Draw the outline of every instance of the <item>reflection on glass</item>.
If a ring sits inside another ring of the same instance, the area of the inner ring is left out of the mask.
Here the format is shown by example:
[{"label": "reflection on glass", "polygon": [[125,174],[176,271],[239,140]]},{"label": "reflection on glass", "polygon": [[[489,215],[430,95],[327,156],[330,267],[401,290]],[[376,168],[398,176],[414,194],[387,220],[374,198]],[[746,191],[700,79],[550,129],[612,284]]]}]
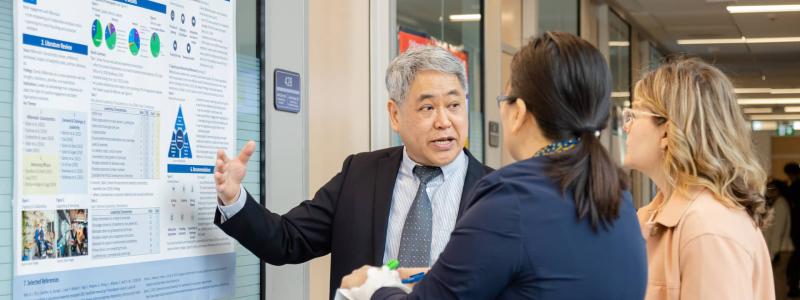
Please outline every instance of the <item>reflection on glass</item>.
[{"label": "reflection on glass", "polygon": [[630,54],[630,26],[615,13],[613,11],[609,16],[609,64],[611,71],[613,84],[612,97],[616,104],[625,106],[626,102],[630,100],[630,83],[631,79]]},{"label": "reflection on glass", "polygon": [[[256,0],[236,0],[236,21],[237,77],[238,90],[237,95],[237,131],[239,135],[237,139],[237,150],[247,141],[248,137],[255,137],[256,144],[260,143],[260,126],[252,123],[261,121],[261,76],[260,67],[263,62],[262,57],[258,50],[258,44],[261,39],[258,33],[259,19],[264,17],[259,10]],[[256,288],[237,291],[236,297],[261,298],[262,289],[257,287],[260,275],[258,258],[236,242],[236,253],[243,253],[237,258],[243,262],[237,265],[236,272],[236,279],[245,282],[254,282]],[[246,188],[258,199],[261,188],[258,176],[244,183]],[[254,155],[249,162],[257,171],[262,159],[259,155]]]}]

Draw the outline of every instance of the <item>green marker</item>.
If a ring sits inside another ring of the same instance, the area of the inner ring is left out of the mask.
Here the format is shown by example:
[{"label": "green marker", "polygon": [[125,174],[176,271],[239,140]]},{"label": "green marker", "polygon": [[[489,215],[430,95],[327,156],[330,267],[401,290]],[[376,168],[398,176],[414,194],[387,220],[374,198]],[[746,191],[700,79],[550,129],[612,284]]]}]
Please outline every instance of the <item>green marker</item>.
[{"label": "green marker", "polygon": [[400,262],[398,260],[394,259],[388,261],[385,266],[389,268],[391,270],[395,270],[400,266]]}]

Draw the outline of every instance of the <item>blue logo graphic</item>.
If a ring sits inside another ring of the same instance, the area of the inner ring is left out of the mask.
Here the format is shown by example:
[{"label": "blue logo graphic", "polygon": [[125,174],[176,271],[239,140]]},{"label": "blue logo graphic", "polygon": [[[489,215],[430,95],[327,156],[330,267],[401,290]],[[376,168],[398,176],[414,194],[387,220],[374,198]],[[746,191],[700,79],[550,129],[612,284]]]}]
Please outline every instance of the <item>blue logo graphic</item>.
[{"label": "blue logo graphic", "polygon": [[182,113],[182,109],[179,105],[179,110],[176,119],[174,129],[172,136],[169,150],[168,157],[173,158],[192,158],[192,154],[190,146],[189,137],[188,133],[186,129],[186,124]]}]

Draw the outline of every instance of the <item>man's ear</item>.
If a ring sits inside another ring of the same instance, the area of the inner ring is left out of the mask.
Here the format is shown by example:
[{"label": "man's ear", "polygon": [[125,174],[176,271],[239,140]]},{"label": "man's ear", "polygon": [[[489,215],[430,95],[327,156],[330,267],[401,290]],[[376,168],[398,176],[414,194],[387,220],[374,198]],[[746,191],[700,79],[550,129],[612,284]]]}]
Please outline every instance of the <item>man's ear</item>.
[{"label": "man's ear", "polygon": [[396,132],[398,132],[399,126],[399,108],[400,110],[399,104],[395,101],[391,99],[389,99],[387,103],[387,108],[389,116],[391,128]]}]

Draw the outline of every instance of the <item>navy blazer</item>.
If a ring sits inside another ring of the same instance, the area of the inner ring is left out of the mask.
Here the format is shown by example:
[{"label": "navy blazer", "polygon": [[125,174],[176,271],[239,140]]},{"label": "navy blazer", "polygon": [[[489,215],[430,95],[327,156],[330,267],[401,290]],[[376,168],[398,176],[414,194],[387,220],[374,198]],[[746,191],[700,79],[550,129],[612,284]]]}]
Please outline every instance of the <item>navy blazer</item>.
[{"label": "navy blazer", "polygon": [[625,192],[620,206],[619,217],[606,230],[601,227],[593,231],[588,218],[578,219],[571,190],[562,194],[559,184],[544,175],[548,158],[540,157],[518,162],[489,174],[477,183],[472,195],[471,206],[458,222],[444,251],[424,279],[415,286],[410,295],[396,288],[381,288],[373,295],[372,299],[631,299],[642,300],[645,294],[647,279],[647,265],[645,245],[629,192]]},{"label": "navy blazer", "polygon": [[[382,265],[389,215],[394,187],[403,156],[403,147],[393,147],[376,151],[351,155],[345,160],[341,171],[316,192],[312,200],[304,201],[284,215],[275,214],[261,205],[248,193],[244,208],[225,222],[221,222],[220,211],[216,212],[214,222],[220,228],[265,262],[276,265],[301,263],[331,253],[330,296],[332,300],[343,276],[364,265]],[[479,162],[465,149],[469,160],[458,214],[459,218],[468,205],[468,193],[479,179],[492,170]]]}]

